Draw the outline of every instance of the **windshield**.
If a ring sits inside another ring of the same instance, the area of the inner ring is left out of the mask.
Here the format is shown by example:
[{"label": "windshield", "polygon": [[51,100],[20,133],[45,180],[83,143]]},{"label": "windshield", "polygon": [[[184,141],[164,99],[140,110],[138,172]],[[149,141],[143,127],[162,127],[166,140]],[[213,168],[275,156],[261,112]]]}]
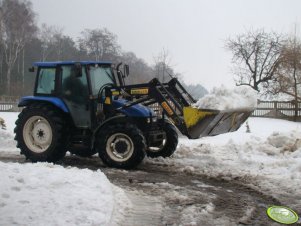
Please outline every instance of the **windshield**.
[{"label": "windshield", "polygon": [[97,95],[99,91],[100,88],[104,87],[104,85],[109,84],[113,84],[114,86],[115,82],[114,77],[113,77],[111,68],[109,65],[105,65],[97,66],[99,65],[93,66],[95,65],[89,67],[91,81],[92,93],[93,95]]}]

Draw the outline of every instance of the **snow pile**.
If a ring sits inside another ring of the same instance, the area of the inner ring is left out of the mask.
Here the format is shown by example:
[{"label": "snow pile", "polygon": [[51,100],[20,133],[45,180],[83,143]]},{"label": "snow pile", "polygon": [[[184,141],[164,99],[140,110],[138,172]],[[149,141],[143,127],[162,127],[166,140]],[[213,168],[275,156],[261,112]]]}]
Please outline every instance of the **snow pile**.
[{"label": "snow pile", "polygon": [[[104,174],[99,171],[95,172],[87,169],[70,168],[66,169],[61,166],[45,163],[32,164],[4,163],[0,162],[0,175],[1,179],[0,194],[0,225],[11,225],[15,224],[20,225],[107,225],[111,220],[111,216],[114,211],[114,189]],[[119,209],[123,209],[118,206]]]},{"label": "snow pile", "polygon": [[269,136],[267,140],[267,144],[271,146],[271,150],[274,150],[275,154],[283,153],[288,152],[294,152],[301,148],[301,133],[300,133],[297,131],[292,131],[289,133],[285,133],[275,132],[270,136]]},{"label": "snow pile", "polygon": [[0,151],[3,151],[8,150],[12,151],[12,149],[16,150],[16,142],[14,141],[14,137],[12,133],[0,129]]},{"label": "snow pile", "polygon": [[211,92],[200,99],[197,102],[194,106],[195,107],[201,109],[210,109],[225,110],[237,108],[255,108],[257,105],[257,92],[251,88],[242,86],[236,88],[232,90],[226,88],[225,86],[222,86],[218,88],[214,88]]}]

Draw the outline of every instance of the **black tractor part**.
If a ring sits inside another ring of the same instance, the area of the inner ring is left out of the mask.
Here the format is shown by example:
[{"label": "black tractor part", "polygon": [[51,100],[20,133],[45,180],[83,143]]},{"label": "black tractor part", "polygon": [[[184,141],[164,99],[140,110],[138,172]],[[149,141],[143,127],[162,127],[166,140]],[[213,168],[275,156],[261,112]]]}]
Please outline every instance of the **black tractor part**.
[{"label": "black tractor part", "polygon": [[149,144],[149,145],[146,152],[148,157],[154,158],[159,157],[170,157],[175,151],[177,147],[178,141],[178,136],[176,128],[172,123],[167,120],[165,120],[162,124],[162,128],[160,128],[164,131],[165,135],[164,139],[158,142],[153,144]]},{"label": "black tractor part", "polygon": [[76,148],[78,147],[71,147],[73,148],[69,148],[69,152],[74,155],[85,158],[87,158],[91,157],[97,153],[97,151],[95,151],[95,150],[88,147],[82,148],[83,147]]}]

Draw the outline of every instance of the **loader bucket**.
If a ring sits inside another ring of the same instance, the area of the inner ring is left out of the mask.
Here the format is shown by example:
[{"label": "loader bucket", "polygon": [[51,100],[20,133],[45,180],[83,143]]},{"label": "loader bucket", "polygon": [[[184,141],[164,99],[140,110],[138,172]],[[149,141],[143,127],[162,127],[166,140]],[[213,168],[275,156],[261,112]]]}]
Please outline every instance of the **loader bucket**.
[{"label": "loader bucket", "polygon": [[189,139],[196,139],[200,137],[218,135],[224,133],[236,131],[246,120],[250,116],[254,110],[254,108],[248,108],[227,110],[219,111],[220,110],[203,109],[199,109],[191,107],[184,107],[183,111],[184,119],[186,126]]}]

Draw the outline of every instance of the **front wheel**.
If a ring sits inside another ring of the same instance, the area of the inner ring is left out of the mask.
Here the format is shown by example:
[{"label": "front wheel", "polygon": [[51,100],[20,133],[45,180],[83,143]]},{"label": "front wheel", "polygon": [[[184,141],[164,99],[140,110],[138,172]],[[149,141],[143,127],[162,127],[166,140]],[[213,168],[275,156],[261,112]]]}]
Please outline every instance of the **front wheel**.
[{"label": "front wheel", "polygon": [[165,139],[164,139],[156,145],[150,146],[147,149],[147,156],[152,158],[159,157],[169,157],[173,154],[176,149],[178,142],[178,135],[175,126],[168,121],[166,120],[163,125],[162,128],[166,135]]},{"label": "front wheel", "polygon": [[15,132],[16,134],[15,139],[17,142],[17,147],[21,149],[21,154],[25,155],[27,159],[29,159],[34,162],[39,161],[55,162],[65,156],[68,138],[67,140],[66,126],[67,127],[61,113],[58,110],[51,106],[43,104],[33,104],[23,109],[21,113],[20,113],[16,122]]},{"label": "front wheel", "polygon": [[98,151],[100,157],[105,164],[111,167],[122,168],[128,169],[136,167],[143,160],[145,156],[145,152],[146,148],[145,139],[142,133],[135,125],[131,124],[118,124],[106,126],[100,130],[96,138],[96,144],[95,146]]}]

